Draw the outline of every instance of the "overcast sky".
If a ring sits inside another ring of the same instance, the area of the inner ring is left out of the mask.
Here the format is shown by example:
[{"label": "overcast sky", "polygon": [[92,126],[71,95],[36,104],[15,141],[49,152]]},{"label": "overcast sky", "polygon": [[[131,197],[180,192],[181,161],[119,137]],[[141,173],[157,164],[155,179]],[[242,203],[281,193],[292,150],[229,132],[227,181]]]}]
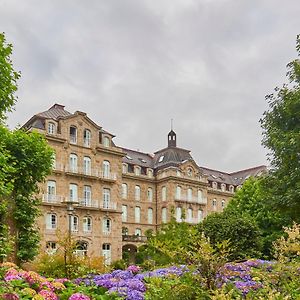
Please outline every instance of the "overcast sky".
[{"label": "overcast sky", "polygon": [[267,107],[264,97],[285,82],[286,64],[297,56],[295,45],[296,36],[300,31],[300,0],[250,0],[131,0],[69,0],[0,0],[0,31],[5,32],[7,41],[14,45],[13,61],[15,68],[21,71],[16,111],[9,115],[9,127],[25,123],[33,114],[46,110],[55,103],[63,104],[70,113],[79,110],[86,112],[91,119],[108,131],[116,135],[115,143],[120,146],[151,153],[165,147],[167,143],[167,134],[170,129],[170,119],[174,118],[174,129],[177,134],[177,146],[190,150],[198,165],[230,172],[266,163],[266,152],[261,145],[261,132],[259,121]]}]

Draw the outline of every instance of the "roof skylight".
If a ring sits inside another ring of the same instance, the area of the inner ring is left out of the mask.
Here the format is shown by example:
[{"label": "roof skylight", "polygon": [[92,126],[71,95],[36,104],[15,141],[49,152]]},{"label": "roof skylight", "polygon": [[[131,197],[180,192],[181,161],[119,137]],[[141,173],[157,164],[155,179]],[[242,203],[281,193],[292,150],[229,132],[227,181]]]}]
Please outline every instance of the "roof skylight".
[{"label": "roof skylight", "polygon": [[158,163],[159,161],[159,163],[163,161],[164,157],[164,155],[161,155],[159,158]]},{"label": "roof skylight", "polygon": [[128,155],[126,155],[126,158],[129,160],[133,160],[133,158]]}]

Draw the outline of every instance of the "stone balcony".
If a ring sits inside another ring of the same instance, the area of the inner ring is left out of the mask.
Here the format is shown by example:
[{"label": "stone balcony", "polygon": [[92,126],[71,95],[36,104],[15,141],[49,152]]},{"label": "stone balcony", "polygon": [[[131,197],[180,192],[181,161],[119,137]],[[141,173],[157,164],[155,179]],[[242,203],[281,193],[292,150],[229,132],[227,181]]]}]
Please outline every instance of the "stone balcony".
[{"label": "stone balcony", "polygon": [[134,242],[145,243],[147,242],[147,238],[146,236],[132,235],[122,235],[122,241],[125,242]]},{"label": "stone balcony", "polygon": [[207,198],[201,197],[203,198],[194,197],[182,196],[184,195],[178,196],[176,194],[175,199],[175,201],[185,202],[199,204],[207,205]]}]

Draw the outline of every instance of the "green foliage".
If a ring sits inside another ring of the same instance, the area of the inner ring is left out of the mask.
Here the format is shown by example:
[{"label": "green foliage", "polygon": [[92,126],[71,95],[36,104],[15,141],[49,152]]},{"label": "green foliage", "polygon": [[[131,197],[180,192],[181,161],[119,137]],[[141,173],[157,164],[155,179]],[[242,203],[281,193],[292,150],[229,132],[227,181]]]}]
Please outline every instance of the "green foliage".
[{"label": "green foliage", "polygon": [[0,208],[1,212],[0,236],[3,238],[0,241],[0,251],[2,258],[6,257],[11,247],[8,240],[8,228],[14,239],[14,250],[18,263],[32,260],[38,252],[39,235],[37,230],[34,225],[39,212],[38,206],[40,202],[32,196],[38,192],[38,183],[42,181],[51,172],[52,150],[48,145],[45,139],[39,133],[27,133],[22,130],[9,131],[6,127],[0,127],[1,154],[5,156],[5,161],[0,171],[0,177],[2,177],[2,199]]},{"label": "green foliage", "polygon": [[11,111],[17,100],[15,93],[17,90],[17,80],[19,79],[20,75],[18,72],[14,71],[11,59],[12,49],[12,45],[6,43],[5,37],[3,33],[0,33],[0,124],[5,118],[5,114],[10,111]]},{"label": "green foliage", "polygon": [[68,233],[63,233],[58,231],[56,234],[59,247],[55,253],[41,253],[33,263],[31,267],[44,276],[49,277],[59,277],[57,278],[65,277],[70,279],[84,276],[90,273],[102,273],[107,270],[104,264],[103,257],[89,256],[78,256],[75,251],[76,249],[76,240],[68,235]]},{"label": "green foliage", "polygon": [[[270,109],[264,113],[261,123],[263,130],[263,145],[270,150],[271,169],[266,184],[266,186],[272,195],[272,203],[274,207],[284,213],[298,223],[300,222],[300,167],[299,169],[300,149],[300,60],[295,60],[288,64],[288,71],[287,75],[290,81],[290,85],[283,85],[283,87],[275,89],[275,94],[268,95],[266,98],[269,104]],[[297,37],[297,45],[298,57],[300,54],[300,34]]]},{"label": "green foliage", "polygon": [[260,233],[261,241],[259,242],[257,250],[262,252],[265,257],[270,257],[272,250],[272,243],[283,234],[282,226],[289,224],[290,220],[279,212],[275,210],[272,204],[271,196],[265,185],[267,180],[265,176],[264,177],[256,178],[251,177],[245,182],[240,190],[236,192],[236,193],[227,206],[224,211],[225,214],[234,218],[248,219],[253,224],[258,226]]},{"label": "green foliage", "polygon": [[204,299],[210,299],[208,292],[203,289],[200,284],[201,282],[199,276],[189,272],[180,277],[176,276],[161,277],[147,278],[146,280],[147,286],[147,290],[145,294],[145,300],[169,300],[178,299],[183,300]]},{"label": "green foliage", "polygon": [[206,217],[202,224],[200,226],[200,230],[204,232],[205,236],[209,237],[211,243],[214,247],[221,242],[228,241],[230,245],[228,256],[231,260],[245,259],[246,258],[259,256],[261,248],[260,232],[258,227],[253,219],[245,215],[240,215],[226,211],[222,213],[214,213]]}]

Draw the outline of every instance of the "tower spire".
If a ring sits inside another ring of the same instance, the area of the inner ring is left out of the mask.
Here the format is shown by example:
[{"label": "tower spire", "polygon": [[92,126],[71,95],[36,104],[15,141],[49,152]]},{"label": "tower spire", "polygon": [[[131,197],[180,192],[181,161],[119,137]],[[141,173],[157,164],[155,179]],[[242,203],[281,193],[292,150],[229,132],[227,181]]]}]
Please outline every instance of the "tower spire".
[{"label": "tower spire", "polygon": [[168,147],[176,147],[176,134],[173,130],[173,120],[171,117],[171,130],[168,135]]}]

